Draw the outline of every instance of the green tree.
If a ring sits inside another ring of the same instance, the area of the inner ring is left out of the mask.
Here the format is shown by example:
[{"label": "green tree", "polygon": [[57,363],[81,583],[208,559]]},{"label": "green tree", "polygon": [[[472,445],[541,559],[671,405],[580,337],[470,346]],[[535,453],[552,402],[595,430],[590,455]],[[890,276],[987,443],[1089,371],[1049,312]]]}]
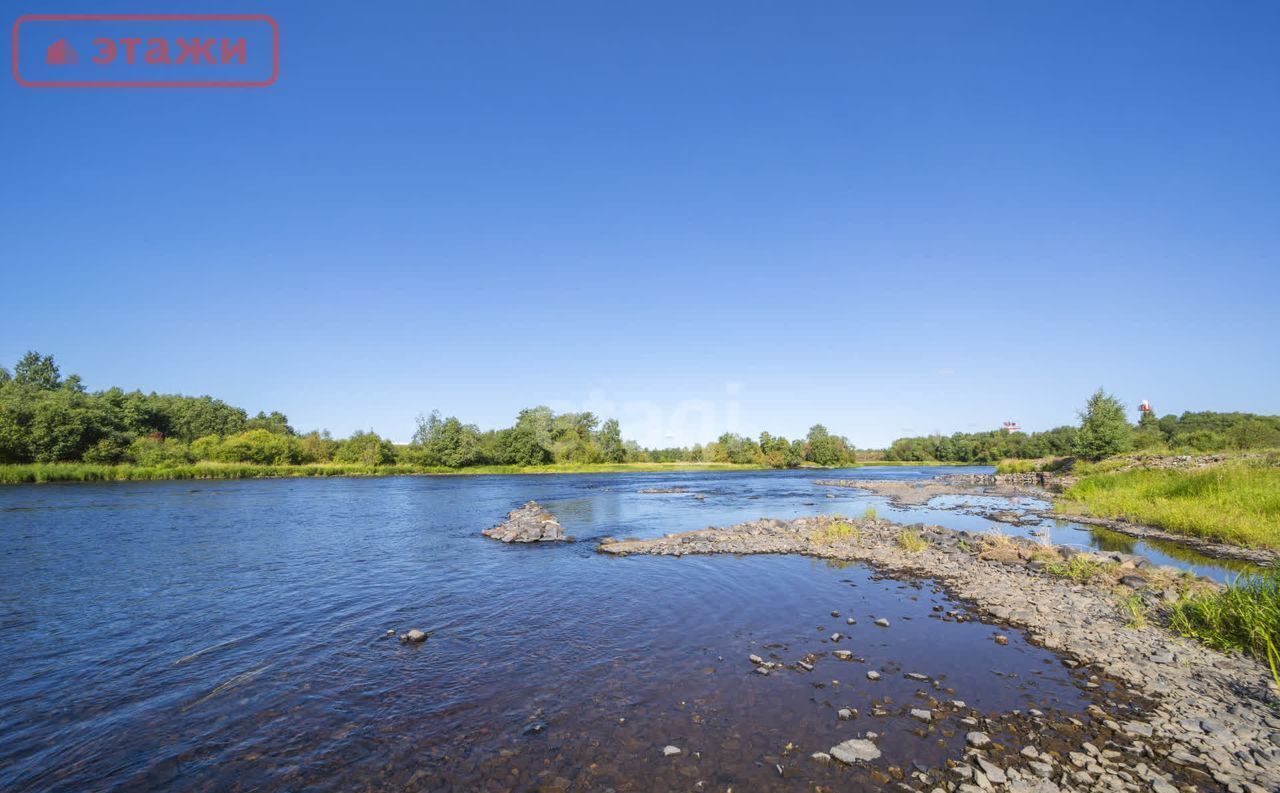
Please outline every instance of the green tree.
[{"label": "green tree", "polygon": [[263,429],[277,434],[290,435],[296,435],[295,430],[289,425],[287,417],[279,411],[273,411],[269,414],[260,411],[257,415],[245,422],[245,429]]},{"label": "green tree", "polygon": [[1132,448],[1133,430],[1126,418],[1123,404],[1116,398],[1107,394],[1100,387],[1089,399],[1085,409],[1081,414],[1081,425],[1075,448],[1075,454],[1089,460],[1099,460],[1105,457],[1125,452]]},{"label": "green tree", "polygon": [[21,385],[43,390],[52,390],[58,388],[61,382],[59,369],[51,355],[42,356],[34,351],[28,351],[18,362],[15,366],[13,378],[15,382]]},{"label": "green tree", "polygon": [[845,465],[854,462],[855,456],[852,446],[844,436],[833,436],[822,424],[817,424],[809,429],[806,440],[806,450],[805,459],[818,465],[827,466]]},{"label": "green tree", "polygon": [[623,463],[627,458],[627,450],[622,437],[619,422],[615,419],[608,419],[603,423],[599,432],[598,441],[604,460],[614,463]]}]

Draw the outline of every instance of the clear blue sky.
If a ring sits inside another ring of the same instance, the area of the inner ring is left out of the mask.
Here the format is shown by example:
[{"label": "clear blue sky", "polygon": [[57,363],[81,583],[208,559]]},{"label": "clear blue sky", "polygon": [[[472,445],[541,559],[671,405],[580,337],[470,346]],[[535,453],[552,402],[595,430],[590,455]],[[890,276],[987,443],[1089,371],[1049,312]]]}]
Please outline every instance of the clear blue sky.
[{"label": "clear blue sky", "polygon": [[[524,405],[615,407],[627,435],[649,443],[690,442],[705,429],[799,434],[817,420],[866,447],[906,434],[991,428],[1010,418],[1033,430],[1067,423],[1099,384],[1132,405],[1148,397],[1160,413],[1202,409],[1280,410],[1280,3],[788,2],[308,2],[219,5],[218,10],[274,13],[284,33],[280,81],[273,89],[236,91],[43,91],[0,85],[4,177],[0,187],[0,253],[4,274],[0,359],[7,367],[29,347],[51,353],[89,385],[214,395],[252,410],[282,409],[298,428],[373,429],[403,441],[417,413],[435,407],[486,427],[506,425]],[[99,2],[93,11],[208,11],[207,5]],[[21,12],[68,10],[41,3],[6,3],[7,25]],[[705,424],[681,419],[700,400],[711,410]]]}]

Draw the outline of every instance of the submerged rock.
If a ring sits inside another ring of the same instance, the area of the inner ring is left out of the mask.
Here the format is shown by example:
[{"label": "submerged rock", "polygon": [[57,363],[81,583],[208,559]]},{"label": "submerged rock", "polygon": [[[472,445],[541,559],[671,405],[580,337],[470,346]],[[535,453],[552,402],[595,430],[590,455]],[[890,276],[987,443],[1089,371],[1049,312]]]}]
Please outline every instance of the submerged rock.
[{"label": "submerged rock", "polygon": [[668,745],[663,748],[663,756],[672,756],[681,754],[682,750],[674,745]]},{"label": "submerged rock", "polygon": [[516,542],[526,543],[530,542],[569,541],[556,517],[535,501],[529,501],[524,505],[508,513],[506,519],[498,525],[482,531],[483,535],[505,543]]},{"label": "submerged rock", "polygon": [[850,739],[831,748],[828,753],[836,759],[848,764],[853,764],[857,762],[869,762],[880,757],[881,753],[877,746],[869,740],[863,739]]}]

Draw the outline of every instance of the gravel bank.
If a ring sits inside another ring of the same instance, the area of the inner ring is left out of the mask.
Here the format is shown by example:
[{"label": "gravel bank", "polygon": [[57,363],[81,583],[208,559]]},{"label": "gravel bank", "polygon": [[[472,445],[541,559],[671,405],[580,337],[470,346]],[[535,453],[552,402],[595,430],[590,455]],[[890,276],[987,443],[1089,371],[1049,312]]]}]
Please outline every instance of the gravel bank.
[{"label": "gravel bank", "polygon": [[[1175,790],[1218,789],[1253,792],[1280,788],[1280,719],[1274,710],[1280,703],[1265,667],[1248,658],[1224,655],[1174,635],[1157,625],[1135,627],[1116,592],[1138,592],[1154,610],[1182,586],[1212,587],[1212,583],[1189,581],[1170,568],[1153,569],[1143,558],[1114,554],[1106,557],[1002,537],[994,538],[935,527],[907,527],[884,520],[846,521],[826,516],[791,520],[760,520],[720,529],[711,528],[650,540],[604,540],[597,549],[607,554],[797,554],[868,563],[887,573],[933,578],[980,613],[1009,626],[1025,629],[1031,640],[1061,654],[1068,665],[1083,664],[1112,677],[1156,703],[1146,721],[1119,721],[1100,708],[1090,708],[1089,720],[1081,725],[1088,738],[1069,750],[983,744],[954,763],[955,777],[940,781],[931,778],[910,789],[969,791],[1004,787],[1009,790]],[[1077,555],[1096,573],[1090,583],[1080,583],[1053,573]],[[907,551],[904,532],[926,540],[923,550]]]}]

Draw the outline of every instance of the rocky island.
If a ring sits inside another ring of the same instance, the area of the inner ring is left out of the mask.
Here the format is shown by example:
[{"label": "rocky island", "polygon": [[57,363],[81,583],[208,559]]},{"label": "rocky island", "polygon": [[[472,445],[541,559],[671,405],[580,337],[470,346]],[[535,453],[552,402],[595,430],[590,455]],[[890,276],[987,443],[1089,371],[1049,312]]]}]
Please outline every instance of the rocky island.
[{"label": "rocky island", "polygon": [[516,542],[523,543],[560,541],[572,541],[572,538],[565,535],[563,528],[555,516],[536,502],[531,500],[522,506],[509,512],[504,521],[497,525],[482,531],[482,535],[507,543]]}]

